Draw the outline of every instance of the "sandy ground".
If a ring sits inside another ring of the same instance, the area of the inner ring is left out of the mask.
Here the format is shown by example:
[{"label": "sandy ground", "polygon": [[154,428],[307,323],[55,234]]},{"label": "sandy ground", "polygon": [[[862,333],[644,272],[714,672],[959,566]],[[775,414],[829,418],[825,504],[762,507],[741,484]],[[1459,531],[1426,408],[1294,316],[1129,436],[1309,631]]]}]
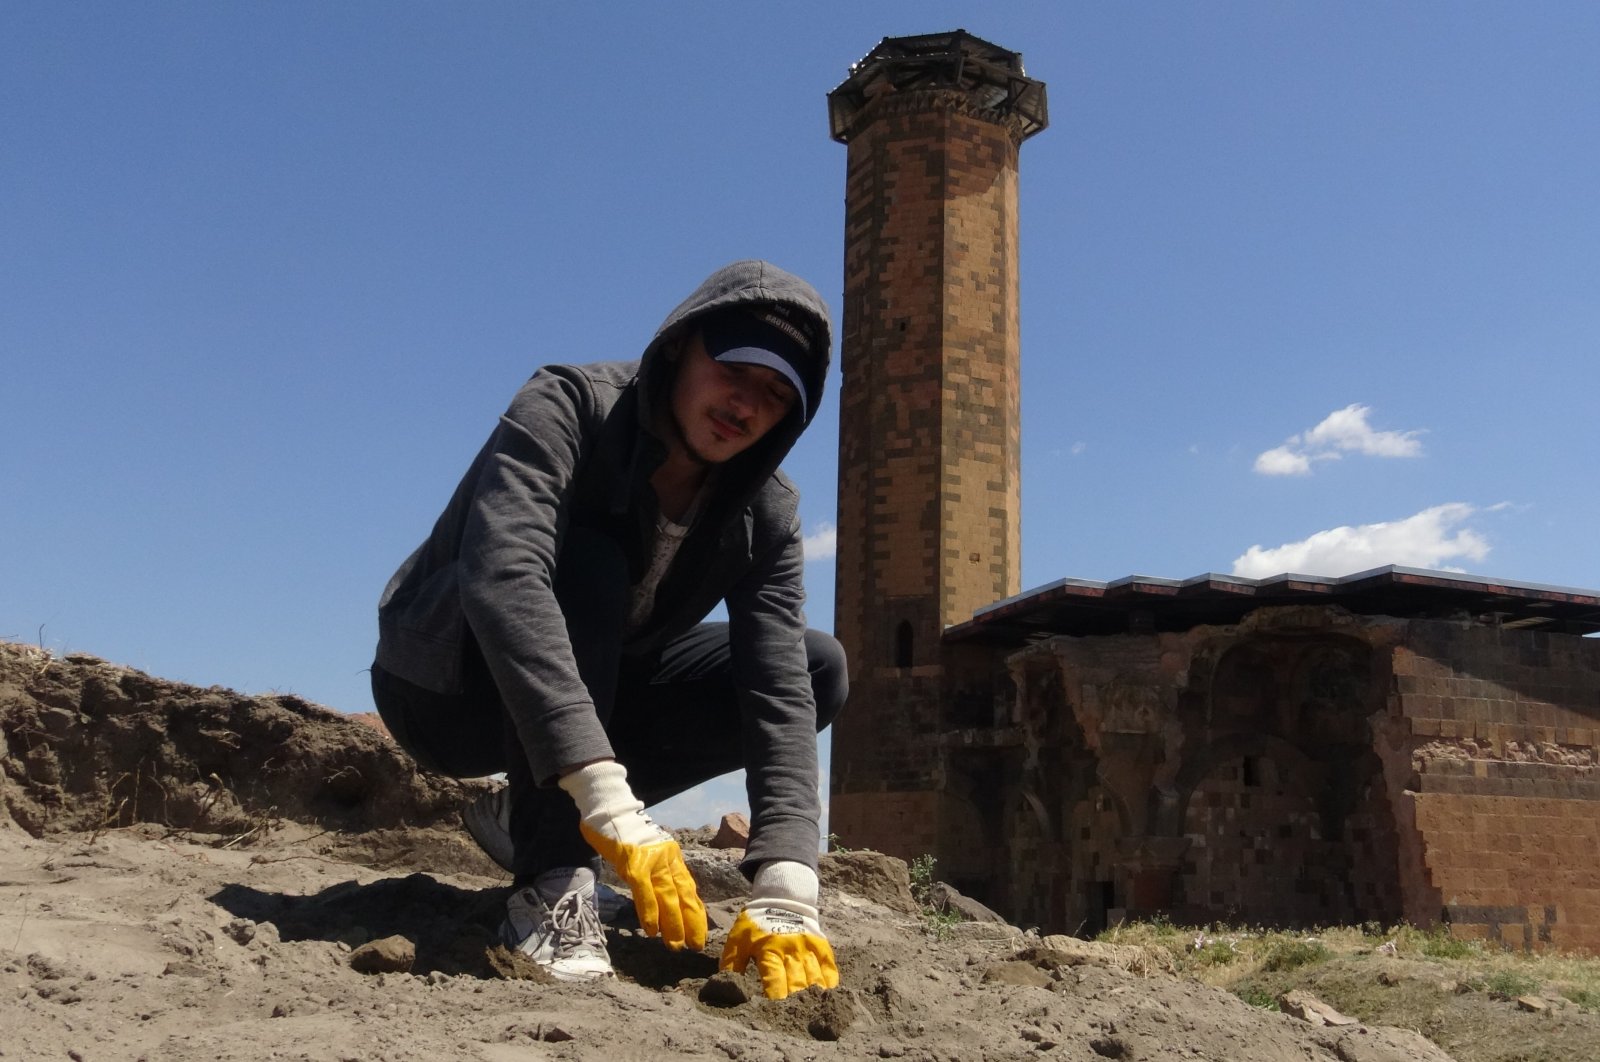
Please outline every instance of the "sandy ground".
[{"label": "sandy ground", "polygon": [[[909,900],[904,864],[866,852],[824,857],[822,915],[840,959],[842,986],[767,1002],[749,979],[716,974],[715,958],[743,888],[727,852],[687,849],[714,923],[707,953],[675,954],[623,927],[609,930],[617,978],[583,987],[550,983],[492,943],[508,884],[456,827],[453,811],[470,790],[417,776],[381,735],[345,717],[290,700],[176,686],[85,657],[63,662],[0,644],[0,1058],[14,1059],[619,1060],[679,1057],[762,1062],[867,1058],[922,1060],[1212,1060],[1216,1062],[1435,1062],[1448,1057],[1413,1032],[1367,1026],[1317,1027],[1162,972],[1147,954],[1025,934],[1001,923],[964,923],[941,940]],[[361,972],[372,942],[393,937],[390,972]]]}]

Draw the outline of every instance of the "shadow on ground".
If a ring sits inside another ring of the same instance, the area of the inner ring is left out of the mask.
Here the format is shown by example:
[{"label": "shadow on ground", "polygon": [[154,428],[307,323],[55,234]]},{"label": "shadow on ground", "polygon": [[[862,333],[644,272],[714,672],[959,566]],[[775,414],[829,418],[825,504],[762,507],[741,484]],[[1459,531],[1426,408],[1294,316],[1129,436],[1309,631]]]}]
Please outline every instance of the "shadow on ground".
[{"label": "shadow on ground", "polygon": [[[236,883],[224,886],[208,899],[234,916],[273,925],[284,942],[318,940],[356,945],[397,934],[411,940],[417,949],[412,973],[422,975],[433,972],[487,978],[507,976],[506,964],[492,961],[488,952],[498,944],[497,930],[503,915],[508,888],[468,889],[444,883],[427,874],[415,873],[404,877],[386,878],[366,884],[345,880],[310,896],[271,892]],[[703,952],[670,951],[660,943],[624,926],[607,928],[608,946],[618,976],[654,990],[673,986],[686,979],[707,978],[716,971],[716,958]]]}]

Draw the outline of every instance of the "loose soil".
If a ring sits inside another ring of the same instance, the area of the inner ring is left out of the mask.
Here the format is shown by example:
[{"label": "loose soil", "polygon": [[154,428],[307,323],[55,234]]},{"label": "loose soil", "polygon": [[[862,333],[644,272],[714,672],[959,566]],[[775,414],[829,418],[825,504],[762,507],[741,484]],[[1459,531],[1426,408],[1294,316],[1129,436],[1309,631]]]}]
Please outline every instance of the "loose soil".
[{"label": "loose soil", "polygon": [[[456,812],[477,787],[419,774],[378,728],[291,697],[255,697],[167,682],[86,656],[59,657],[0,642],[0,1057],[30,1059],[527,1059],[618,1060],[675,1057],[764,1062],[859,1058],[926,1060],[1214,1060],[1218,1062],[1436,1062],[1450,1057],[1415,1031],[1378,1025],[1319,1026],[1249,1005],[1227,991],[1172,974],[1169,952],[1036,936],[997,922],[948,925],[923,914],[911,897],[905,864],[870,852],[824,856],[822,914],[840,961],[841,987],[768,1002],[751,978],[716,973],[716,956],[742,896],[733,853],[687,843],[686,852],[711,914],[713,937],[705,953],[673,953],[623,925],[608,931],[617,978],[585,986],[560,985],[493,942],[509,882],[460,831]],[[1459,1053],[1460,1059],[1544,1057]],[[1473,997],[1454,996],[1449,1007],[1473,1007]]]}]

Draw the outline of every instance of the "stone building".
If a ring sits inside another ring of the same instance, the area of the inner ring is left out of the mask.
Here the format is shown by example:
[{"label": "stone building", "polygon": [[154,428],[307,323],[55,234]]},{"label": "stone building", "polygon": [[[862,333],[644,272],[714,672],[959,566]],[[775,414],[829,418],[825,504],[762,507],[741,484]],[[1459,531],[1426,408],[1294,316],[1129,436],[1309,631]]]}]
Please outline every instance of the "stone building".
[{"label": "stone building", "polygon": [[1026,924],[1088,934],[1119,918],[1164,913],[1182,920],[1291,925],[1406,921],[1517,947],[1600,950],[1600,639],[1600,594],[1395,567],[1336,578],[1063,581],[1020,595],[1017,161],[1021,142],[1047,125],[1045,86],[1025,76],[1019,55],[961,32],[883,40],[829,97],[832,136],[848,146],[836,630],[851,656],[852,700],[833,730],[830,826],[842,843],[912,857],[929,852],[951,883]]}]

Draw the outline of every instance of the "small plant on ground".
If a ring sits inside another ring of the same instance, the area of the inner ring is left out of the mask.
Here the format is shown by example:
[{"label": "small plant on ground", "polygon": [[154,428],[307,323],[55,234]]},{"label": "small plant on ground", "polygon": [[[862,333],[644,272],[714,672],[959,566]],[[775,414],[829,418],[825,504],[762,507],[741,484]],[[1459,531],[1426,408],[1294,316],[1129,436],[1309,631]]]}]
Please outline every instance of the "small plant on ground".
[{"label": "small plant on ground", "polygon": [[1539,988],[1539,980],[1517,970],[1503,969],[1488,975],[1484,981],[1485,989],[1494,994],[1509,997],[1513,997],[1531,994]]},{"label": "small plant on ground", "polygon": [[1279,1012],[1280,1008],[1274,995],[1265,989],[1257,985],[1247,983],[1238,987],[1235,994],[1246,1003],[1255,1008]]},{"label": "small plant on ground", "polygon": [[931,904],[932,891],[936,882],[934,871],[937,861],[936,857],[926,853],[914,858],[908,865],[911,894],[921,909],[923,921],[929,936],[942,942],[953,937],[953,927],[963,920],[959,914],[953,911],[937,911]]},{"label": "small plant on ground", "polygon": [[926,908],[923,913],[923,922],[929,937],[941,942],[951,939],[954,935],[954,927],[962,920],[959,915],[951,912],[941,913]]},{"label": "small plant on ground", "polygon": [[1482,949],[1476,942],[1458,939],[1450,935],[1447,929],[1440,927],[1429,931],[1423,938],[1421,948],[1423,955],[1430,958],[1456,960],[1474,957],[1481,954]]},{"label": "small plant on ground", "polygon": [[1270,972],[1287,971],[1326,961],[1332,957],[1331,951],[1319,941],[1311,940],[1279,941],[1272,945],[1262,963],[1262,970]]},{"label": "small plant on ground", "polygon": [[1564,997],[1585,1011],[1600,1011],[1600,990],[1584,988],[1580,988],[1563,992]]},{"label": "small plant on ground", "polygon": [[1230,964],[1239,956],[1235,946],[1227,940],[1211,939],[1193,949],[1189,961],[1191,965],[1200,967]]},{"label": "small plant on ground", "polygon": [[934,868],[937,862],[936,857],[926,853],[914,858],[908,865],[911,892],[918,905],[928,905],[932,888],[935,883]]}]

